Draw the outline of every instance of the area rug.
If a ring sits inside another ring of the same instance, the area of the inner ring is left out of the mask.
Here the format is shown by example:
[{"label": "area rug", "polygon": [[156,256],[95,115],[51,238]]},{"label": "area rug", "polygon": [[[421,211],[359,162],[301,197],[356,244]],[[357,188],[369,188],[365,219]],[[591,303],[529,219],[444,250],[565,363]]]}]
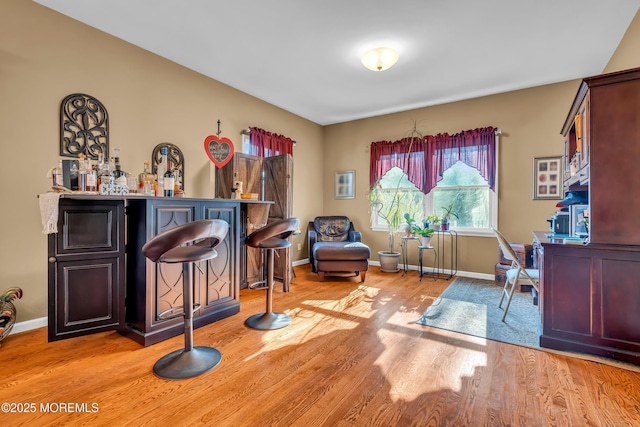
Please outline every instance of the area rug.
[{"label": "area rug", "polygon": [[[501,321],[503,310],[498,308],[502,287],[496,286],[494,281],[457,277],[415,323],[488,339],[537,349],[550,352],[597,362],[640,372],[640,366],[606,358],[579,353],[559,351],[539,347],[539,338],[541,331],[540,318],[538,306],[533,305],[531,293],[516,292],[512,299],[505,322]],[[507,304],[505,296],[503,307]]]}]

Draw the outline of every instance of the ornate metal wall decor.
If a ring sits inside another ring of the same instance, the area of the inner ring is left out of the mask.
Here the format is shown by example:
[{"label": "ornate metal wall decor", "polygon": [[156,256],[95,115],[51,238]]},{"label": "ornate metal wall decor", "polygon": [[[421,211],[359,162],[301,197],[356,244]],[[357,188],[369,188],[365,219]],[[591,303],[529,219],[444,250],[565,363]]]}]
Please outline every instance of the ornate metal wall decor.
[{"label": "ornate metal wall decor", "polygon": [[78,93],[67,96],[62,102],[60,116],[61,121],[60,156],[79,158],[79,154],[84,153],[86,157],[96,161],[102,152],[108,160],[109,150],[108,123],[108,114],[103,104],[92,96]]},{"label": "ornate metal wall decor", "polygon": [[151,158],[152,165],[152,173],[157,175],[157,168],[158,164],[162,157],[161,152],[161,148],[165,145],[168,149],[168,160],[171,161],[173,168],[178,170],[179,174],[181,178],[182,186],[183,191],[185,185],[184,178],[184,157],[182,152],[179,147],[171,143],[164,142],[157,145],[153,150]]}]

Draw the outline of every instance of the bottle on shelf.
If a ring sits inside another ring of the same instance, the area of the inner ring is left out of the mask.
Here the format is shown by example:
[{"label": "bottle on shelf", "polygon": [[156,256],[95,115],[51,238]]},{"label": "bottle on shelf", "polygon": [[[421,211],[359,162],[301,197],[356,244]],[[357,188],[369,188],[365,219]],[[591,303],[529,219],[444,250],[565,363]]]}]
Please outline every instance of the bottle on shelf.
[{"label": "bottle on shelf", "polygon": [[89,158],[85,158],[84,168],[86,172],[86,192],[98,192],[98,178],[97,167],[94,167],[93,163]]},{"label": "bottle on shelf", "polygon": [[129,193],[137,193],[138,191],[138,180],[136,176],[131,173],[127,172],[126,175],[126,181]]},{"label": "bottle on shelf", "polygon": [[79,190],[78,182],[79,176],[79,170],[78,166],[75,162],[71,162],[71,167],[70,165],[69,173],[70,177],[69,182],[70,190],[75,191]]},{"label": "bottle on shelf", "polygon": [[53,169],[52,172],[52,185],[55,187],[60,187],[64,186],[62,160],[59,160],[58,166]]},{"label": "bottle on shelf", "polygon": [[149,159],[144,161],[143,171],[139,174],[138,181],[138,192],[147,196],[154,196],[155,194],[154,188],[155,184],[155,177],[151,172],[149,166]]},{"label": "bottle on shelf", "polygon": [[98,167],[99,173],[98,178],[99,176],[98,186],[99,188],[102,184],[109,185],[114,184],[114,179],[111,166],[105,154],[101,153],[99,157],[99,162]]},{"label": "bottle on shelf", "polygon": [[156,195],[160,197],[164,197],[164,176],[167,169],[167,159],[168,151],[166,145],[161,148],[161,158],[157,166],[157,188]]},{"label": "bottle on shelf", "polygon": [[120,158],[119,153],[121,149],[115,148],[114,149],[113,174],[116,185],[127,186],[127,179],[126,172],[121,169]]},{"label": "bottle on shelf", "polygon": [[87,191],[86,188],[86,182],[87,172],[85,168],[85,157],[84,153],[80,153],[79,155],[78,176],[78,191],[84,192]]},{"label": "bottle on shelf", "polygon": [[164,174],[164,180],[163,184],[164,192],[164,197],[174,197],[175,187],[175,177],[171,165],[171,161],[167,161],[166,165],[167,169]]}]

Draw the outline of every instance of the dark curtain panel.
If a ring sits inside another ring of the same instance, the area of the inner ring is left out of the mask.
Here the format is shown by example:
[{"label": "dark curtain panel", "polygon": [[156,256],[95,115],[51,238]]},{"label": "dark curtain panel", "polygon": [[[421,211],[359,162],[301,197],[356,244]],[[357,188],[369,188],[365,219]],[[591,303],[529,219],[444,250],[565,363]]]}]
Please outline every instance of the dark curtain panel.
[{"label": "dark curtain panel", "polygon": [[418,188],[424,191],[423,186],[426,181],[427,161],[429,151],[424,139],[414,137],[412,138],[406,138],[393,142],[385,141],[375,142],[371,144],[370,151],[370,185],[373,187],[388,171],[394,167],[398,167],[407,173],[409,180]]},{"label": "dark curtain panel", "polygon": [[495,137],[496,127],[488,127],[464,131],[453,135],[443,134],[426,137],[428,145],[434,145],[433,167],[429,169],[427,186],[428,192],[432,190],[442,178],[442,174],[457,161],[461,161],[478,170],[482,177],[486,179],[491,189],[495,191],[495,181],[496,169],[495,158],[496,152]]},{"label": "dark curtain panel", "polygon": [[463,131],[454,135],[440,134],[433,136],[406,138],[394,142],[384,141],[372,143],[370,149],[370,183],[372,187],[392,168],[396,166],[403,170],[413,184],[425,194],[431,191],[442,178],[443,172],[459,160],[477,169],[489,184],[491,189],[495,191],[495,174],[496,170],[495,159],[495,134],[496,128],[491,127]]},{"label": "dark curtain panel", "polygon": [[251,127],[250,130],[250,138],[251,152],[249,154],[261,157],[269,157],[284,154],[288,154],[293,155],[293,147],[294,141],[285,136],[269,132],[259,128]]}]

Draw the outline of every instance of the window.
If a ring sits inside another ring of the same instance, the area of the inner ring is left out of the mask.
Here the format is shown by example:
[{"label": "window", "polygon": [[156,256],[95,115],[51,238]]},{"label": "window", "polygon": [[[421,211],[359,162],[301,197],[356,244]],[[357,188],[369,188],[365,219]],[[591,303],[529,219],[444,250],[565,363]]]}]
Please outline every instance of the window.
[{"label": "window", "polygon": [[[376,190],[378,203],[373,203],[372,214],[372,229],[377,230],[388,230],[389,209],[394,205],[394,198],[396,196],[400,214],[408,213],[411,217],[419,221],[434,213],[442,217],[442,207],[453,205],[458,218],[452,217],[450,221],[450,227],[461,235],[491,235],[489,227],[497,227],[497,198],[486,181],[476,169],[459,161],[444,172],[443,178],[431,192],[425,196],[409,181],[406,174],[398,167],[393,168],[382,177]],[[404,224],[404,218],[400,218],[399,223]]]},{"label": "window", "polygon": [[[377,229],[389,229],[387,224],[394,225],[404,222],[404,215],[409,213],[414,219],[425,218],[431,214],[443,216],[445,207],[452,205],[457,214],[450,225],[461,234],[492,236],[489,227],[497,228],[497,161],[499,128],[486,127],[459,132],[453,135],[441,134],[433,136],[413,136],[393,142],[385,141],[372,142],[371,147],[369,184],[376,190],[372,192],[372,228]],[[415,211],[414,205],[422,209],[422,215]],[[395,211],[395,215],[388,214]]]},{"label": "window", "polygon": [[379,180],[379,184],[376,188],[374,197],[376,200],[372,204],[372,228],[375,230],[388,230],[388,225],[392,218],[389,211],[397,205],[399,209],[395,210],[402,216],[397,222],[401,224],[405,222],[403,217],[405,213],[409,213],[412,218],[421,219],[423,215],[423,194],[408,179],[406,174],[399,167],[393,167]]},{"label": "window", "polygon": [[470,235],[491,235],[489,227],[497,227],[497,198],[485,179],[481,176],[478,170],[459,161],[443,172],[443,178],[437,185],[425,198],[425,212],[432,213],[442,216],[443,208],[452,204],[458,217],[450,217],[450,227],[461,234]]}]

